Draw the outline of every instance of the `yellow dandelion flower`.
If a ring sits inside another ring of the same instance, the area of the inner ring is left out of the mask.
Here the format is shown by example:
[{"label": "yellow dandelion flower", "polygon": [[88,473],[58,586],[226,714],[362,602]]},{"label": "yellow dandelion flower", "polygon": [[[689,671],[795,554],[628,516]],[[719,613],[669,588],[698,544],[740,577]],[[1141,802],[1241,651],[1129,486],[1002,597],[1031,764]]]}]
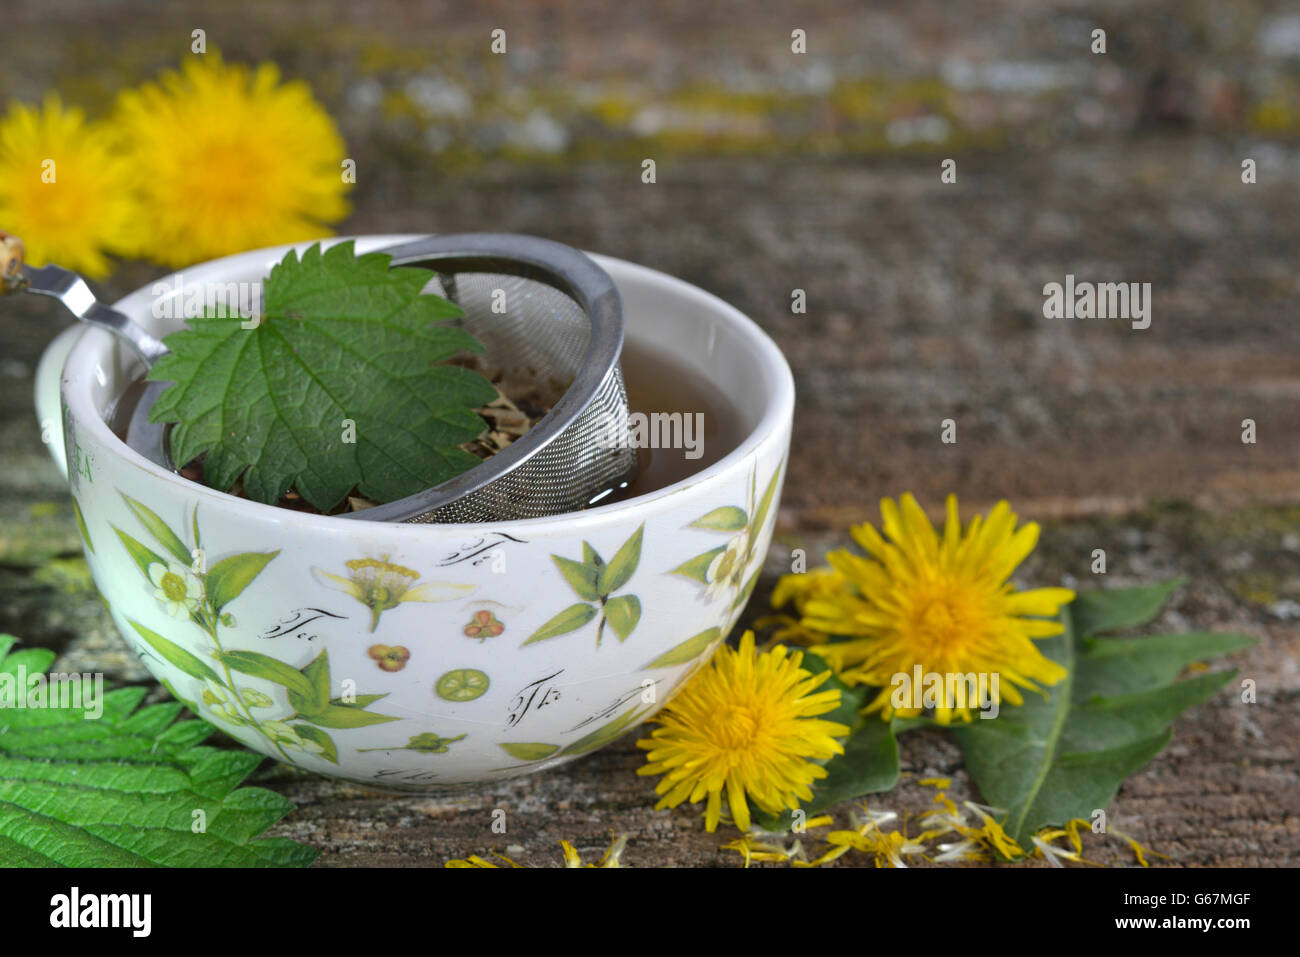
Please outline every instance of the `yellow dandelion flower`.
[{"label": "yellow dandelion flower", "polygon": [[64,107],[58,95],[50,94],[39,109],[14,103],[0,121],[0,227],[24,239],[27,261],[35,267],[53,262],[93,278],[105,276],[111,267],[104,251],[121,251],[130,245],[133,227],[138,227],[137,211],[129,187],[129,166],[114,150],[114,139],[103,124],[88,123],[82,110]]},{"label": "yellow dandelion flower", "polygon": [[282,83],[278,68],[270,62],[257,65],[227,64],[214,52],[186,59],[180,71],[165,71],[158,81],[119,94],[114,121],[129,152],[140,197],[148,215],[148,228],[139,231],[139,251],[164,264],[180,266],[260,246],[304,240],[330,234],[326,226],[348,214],[343,177],[344,143],[333,121],[303,81]]},{"label": "yellow dandelion flower", "polygon": [[[1035,522],[1016,528],[1017,517],[1003,501],[961,530],[955,495],[947,498],[947,521],[940,537],[910,493],[897,504],[889,498],[881,502],[884,537],[870,523],[854,527],[850,533],[868,554],[864,557],[843,550],[831,553],[827,559],[847,584],[837,593],[807,599],[801,624],[817,632],[849,638],[814,646],[847,683],[875,685],[884,689],[863,711],[916,716],[920,707],[896,707],[892,701],[895,675],[912,676],[918,667],[924,675],[987,677],[990,703],[1023,703],[1018,687],[1041,692],[1038,684],[1053,685],[1065,677],[1065,669],[1040,653],[1033,641],[1059,634],[1064,626],[1049,618],[1075,597],[1071,589],[1050,587],[1018,592],[1007,579],[1035,547],[1039,529]],[[971,719],[971,710],[961,700],[942,700],[933,711],[938,723]]]},{"label": "yellow dandelion flower", "polygon": [[815,675],[801,668],[802,654],[777,646],[761,654],[756,653],[753,632],[745,632],[738,651],[724,645],[713,660],[655,719],[661,726],[636,744],[647,751],[648,764],[637,771],[642,775],[665,775],[655,788],[660,797],[656,810],[707,799],[706,829],[714,832],[721,816],[723,792],[727,796],[731,818],[743,832],[750,828],[749,801],[772,814],[812,798],[811,784],[828,773],[815,762],[844,752],[836,738],[849,734],[848,726],[815,717],[835,709],[841,703],[839,690],[816,691],[830,676],[829,671]]}]

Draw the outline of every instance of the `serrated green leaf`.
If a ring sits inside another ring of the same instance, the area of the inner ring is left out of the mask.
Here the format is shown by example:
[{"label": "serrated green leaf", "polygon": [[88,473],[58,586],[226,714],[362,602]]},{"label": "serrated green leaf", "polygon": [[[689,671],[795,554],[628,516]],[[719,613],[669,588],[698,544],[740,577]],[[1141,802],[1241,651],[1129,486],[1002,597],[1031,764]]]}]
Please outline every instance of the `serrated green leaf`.
[{"label": "serrated green leaf", "polygon": [[555,754],[559,749],[559,745],[533,742],[508,742],[499,744],[500,748],[515,758],[524,761],[533,761],[542,760]]},{"label": "serrated green leaf", "polygon": [[645,665],[646,669],[670,667],[687,663],[696,659],[721,637],[720,628],[712,627],[684,641]]},{"label": "serrated green leaf", "polygon": [[610,560],[600,569],[595,588],[601,596],[607,596],[623,587],[630,579],[638,566],[640,557],[645,527],[643,523],[624,543]]},{"label": "serrated green leaf", "polygon": [[[151,368],[149,379],[170,383],[150,412],[151,422],[177,422],[171,433],[172,458],[184,463],[205,452],[204,481],[225,491],[242,475],[244,492],[257,502],[274,503],[292,487],[313,506],[328,512],[355,487],[368,498],[384,503],[436,485],[478,464],[480,459],[457,447],[483,431],[483,420],[473,411],[497,395],[490,382],[472,370],[442,363],[458,352],[482,352],[482,345],[469,333],[439,322],[462,314],[457,306],[437,296],[420,293],[435,274],[416,267],[389,268],[390,256],[378,253],[356,256],[350,240],[322,252],[318,243],[300,257],[290,251],[264,282],[264,312],[255,328],[243,328],[240,317],[198,319],[164,339],[170,351]],[[345,421],[355,424],[355,441],[345,441]]]},{"label": "serrated green leaf", "polygon": [[122,493],[122,498],[141,523],[161,546],[173,555],[178,562],[188,567],[192,561],[190,550],[163,520],[147,506]]},{"label": "serrated green leaf", "polygon": [[604,610],[606,619],[621,641],[626,639],[639,622],[641,615],[641,603],[635,594],[611,597],[607,602]]},{"label": "serrated green leaf", "polygon": [[556,637],[578,629],[592,620],[598,614],[595,606],[583,603],[576,603],[568,607],[546,622],[522,644],[526,645]]},{"label": "serrated green leaf", "polygon": [[596,601],[599,596],[596,587],[596,581],[600,570],[593,566],[585,565],[557,555],[552,555],[552,559],[563,576],[577,595],[587,601]]},{"label": "serrated green leaf", "polygon": [[187,650],[136,621],[128,619],[128,622],[147,644],[165,660],[192,677],[202,680],[210,680],[219,684],[220,680],[215,671],[202,660]]},{"label": "serrated green leaf", "polygon": [[[100,700],[103,712],[93,721],[93,708],[8,709],[0,726],[0,860],[11,866],[105,867],[110,866],[303,866],[316,858],[316,850],[281,839],[257,839],[257,835],[293,809],[286,799],[258,788],[237,789],[263,758],[248,752],[212,749],[198,744],[215,730],[195,719],[172,724],[180,706],[171,702],[134,711],[146,689],[126,688],[109,691]],[[33,658],[23,652],[11,653],[13,638],[0,635],[0,673],[11,674]]]},{"label": "serrated green leaf", "polygon": [[987,802],[1005,811],[1004,828],[1023,849],[1042,826],[1063,824],[1073,818],[1090,818],[1094,809],[1107,807],[1124,780],[1160,752],[1169,739],[1168,725],[1186,708],[1209,699],[1236,672],[1222,672],[1174,681],[1186,663],[1243,647],[1251,642],[1241,636],[1200,634],[1127,639],[1082,639],[1084,626],[1092,631],[1131,628],[1158,615],[1159,603],[1178,582],[1148,588],[1106,592],[1100,601],[1078,599],[1061,612],[1065,633],[1036,643],[1042,654],[1065,667],[1068,675],[1044,697],[1026,692],[1022,706],[1003,704],[996,719],[978,718],[954,730],[969,772]]},{"label": "serrated green leaf", "polygon": [[750,519],[745,510],[735,506],[723,506],[712,511],[690,523],[689,527],[721,531],[738,531],[746,527]]},{"label": "serrated green leaf", "polygon": [[272,552],[253,552],[237,554],[221,560],[211,567],[205,577],[207,595],[215,610],[219,612],[239,595],[278,554],[277,550]]}]

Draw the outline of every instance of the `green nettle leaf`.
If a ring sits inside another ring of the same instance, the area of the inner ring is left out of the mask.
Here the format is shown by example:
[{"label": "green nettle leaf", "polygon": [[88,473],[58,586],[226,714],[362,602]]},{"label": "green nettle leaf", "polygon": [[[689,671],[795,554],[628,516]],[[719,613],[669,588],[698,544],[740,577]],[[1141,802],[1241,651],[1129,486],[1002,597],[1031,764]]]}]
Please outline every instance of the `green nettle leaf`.
[{"label": "green nettle leaf", "polygon": [[522,644],[526,645],[549,639],[574,631],[591,621],[598,614],[595,606],[583,603],[577,603],[568,607],[545,623]]},{"label": "green nettle leaf", "polygon": [[279,549],[273,552],[261,553],[242,553],[221,560],[211,567],[205,577],[207,595],[214,608],[218,612],[237,597],[256,578],[269,562],[279,554]]},{"label": "green nettle leaf", "polygon": [[159,516],[145,505],[123,494],[122,497],[132,511],[158,543],[174,556],[182,564],[188,566],[192,560],[190,550],[183,542]]},{"label": "green nettle leaf", "polygon": [[1165,747],[1171,736],[1170,725],[1185,709],[1208,699],[1237,673],[1225,671],[1174,681],[1187,664],[1248,647],[1255,642],[1241,635],[1204,633],[1125,639],[1093,637],[1097,631],[1136,627],[1153,618],[1177,582],[1152,587],[1087,592],[1062,611],[1065,633],[1036,643],[1043,654],[1066,667],[1069,675],[1043,697],[1027,691],[1023,706],[1003,705],[996,719],[977,719],[953,731],[965,755],[968,770],[987,802],[1006,811],[1004,828],[1024,848],[1041,826],[1060,825],[1073,818],[1090,818],[1094,809],[1107,807],[1126,777],[1140,769]]},{"label": "green nettle leaf", "polygon": [[718,546],[683,563],[672,570],[670,574],[676,574],[691,578],[703,584],[708,584],[707,572],[717,555],[725,551],[727,546]]},{"label": "green nettle leaf", "polygon": [[324,731],[310,724],[300,723],[291,726],[296,733],[302,738],[319,744],[323,749],[322,757],[337,765],[338,761],[337,747],[331,737]]},{"label": "green nettle leaf", "polygon": [[599,597],[596,586],[596,581],[599,574],[599,568],[583,564],[552,554],[552,559],[563,576],[579,597],[587,601],[596,601]]},{"label": "green nettle leaf", "polygon": [[[351,240],[322,252],[318,243],[301,255],[291,250],[264,281],[264,312],[255,328],[243,328],[241,317],[196,319],[164,340],[170,351],[149,371],[150,380],[174,383],[159,398],[150,413],[151,422],[177,422],[171,434],[172,458],[185,463],[205,453],[204,480],[215,488],[229,490],[242,475],[244,492],[257,502],[274,503],[292,487],[311,505],[328,512],[353,490],[384,503],[441,483],[481,461],[458,447],[483,431],[483,421],[473,410],[494,398],[496,391],[478,372],[444,363],[458,352],[481,353],[482,346],[471,334],[439,322],[463,315],[457,305],[421,291],[435,273],[414,267],[389,268],[390,257],[376,252],[356,257]],[[355,425],[354,435],[345,441],[345,420]]]},{"label": "green nettle leaf", "polygon": [[[201,720],[175,721],[180,705],[174,702],[137,709],[147,689],[131,687],[109,690],[98,700],[103,712],[97,720],[87,720],[97,709],[83,706],[63,708],[7,709],[0,727],[0,860],[9,866],[74,867],[141,866],[209,867],[307,866],[319,855],[317,850],[288,840],[257,837],[294,809],[290,801],[266,789],[238,787],[263,760],[262,755],[201,745],[216,730]],[[0,687],[14,683],[20,664],[30,674],[46,672],[56,655],[42,648],[10,653],[15,638],[0,635]],[[202,810],[206,827],[195,834],[196,810]]]},{"label": "green nettle leaf", "polygon": [[531,742],[509,742],[499,744],[500,748],[515,758],[524,761],[535,761],[547,758],[555,754],[559,749],[559,745]]},{"label": "green nettle leaf", "polygon": [[135,621],[127,619],[130,625],[159,656],[185,673],[201,680],[210,680],[218,684],[222,683],[215,671],[201,659],[177,644]]},{"label": "green nettle leaf", "polygon": [[133,537],[114,526],[114,530],[132,559],[144,575],[148,576],[150,566],[157,564],[168,564],[165,559],[145,546]]},{"label": "green nettle leaf", "polygon": [[608,622],[619,637],[621,642],[627,638],[640,620],[642,610],[640,600],[634,595],[610,597],[605,606],[605,615]]},{"label": "green nettle leaf", "polygon": [[606,565],[600,569],[596,586],[599,595],[607,596],[621,588],[630,580],[639,563],[644,533],[643,523],[619,549]]},{"label": "green nettle leaf", "polygon": [[739,531],[747,526],[749,518],[744,510],[735,506],[724,506],[710,512],[691,523],[689,527],[725,531]]},{"label": "green nettle leaf", "polygon": [[688,663],[694,660],[702,654],[715,642],[722,636],[719,627],[712,627],[684,641],[645,665],[645,669],[669,667]]},{"label": "green nettle leaf", "polygon": [[[826,761],[827,776],[814,784],[812,800],[800,806],[806,817],[812,817],[841,802],[866,795],[890,790],[896,786],[900,775],[900,762],[896,736],[899,730],[896,722],[884,721],[876,714],[863,716],[858,713],[874,690],[865,686],[849,687],[833,675],[817,690],[838,689],[842,694],[839,708],[818,717],[844,724],[852,729],[844,744],[845,752]],[[785,812],[779,815],[764,815],[760,822],[765,829],[787,832],[793,825],[793,813]],[[804,651],[802,667],[813,674],[820,674],[830,669],[824,659],[812,652]]]}]

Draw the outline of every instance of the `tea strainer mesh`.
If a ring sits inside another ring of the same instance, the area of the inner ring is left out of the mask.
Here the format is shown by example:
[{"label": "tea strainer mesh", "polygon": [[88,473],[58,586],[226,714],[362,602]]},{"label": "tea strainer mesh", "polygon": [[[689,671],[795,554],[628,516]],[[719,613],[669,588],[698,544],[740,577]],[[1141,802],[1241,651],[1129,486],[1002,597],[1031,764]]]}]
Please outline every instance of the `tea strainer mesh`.
[{"label": "tea strainer mesh", "polygon": [[[392,256],[391,266],[421,266],[435,271],[442,295],[458,304],[466,314],[456,322],[483,342],[492,367],[507,377],[543,383],[563,392],[548,413],[525,434],[478,465],[445,483],[393,502],[336,516],[348,520],[429,523],[474,523],[508,521],[578,511],[633,480],[637,465],[636,451],[628,440],[628,401],[619,364],[624,328],[621,300],[612,280],[593,260],[571,247],[541,238],[514,234],[459,234],[424,238],[378,250]],[[157,340],[128,317],[96,302],[81,278],[55,265],[35,269],[22,265],[20,242],[16,260],[4,263],[4,288],[54,296],[84,321],[103,326],[127,342],[151,366],[166,350]],[[127,425],[127,444],[159,465],[175,469],[167,453],[166,427],[147,422],[148,412],[167,383],[148,383]]]}]

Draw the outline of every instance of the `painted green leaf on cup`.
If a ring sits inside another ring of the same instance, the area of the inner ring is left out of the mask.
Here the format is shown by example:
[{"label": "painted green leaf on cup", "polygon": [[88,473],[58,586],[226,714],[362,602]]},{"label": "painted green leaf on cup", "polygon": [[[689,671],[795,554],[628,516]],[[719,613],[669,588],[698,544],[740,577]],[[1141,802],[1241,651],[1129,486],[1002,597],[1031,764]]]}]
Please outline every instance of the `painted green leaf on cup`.
[{"label": "painted green leaf on cup", "polygon": [[137,622],[128,619],[129,623],[145,642],[166,661],[192,677],[202,680],[210,680],[219,684],[222,683],[215,671],[201,659],[185,649]]},{"label": "painted green leaf on cup", "polygon": [[696,659],[708,649],[712,644],[720,638],[721,633],[719,627],[712,627],[684,641],[645,665],[646,669],[669,667],[688,663]]},{"label": "painted green leaf on cup", "polygon": [[599,595],[607,596],[620,589],[630,580],[639,563],[644,533],[643,523],[618,550],[608,563],[601,568],[596,585]]},{"label": "painted green leaf on cup", "polygon": [[311,684],[314,690],[313,701],[321,708],[330,702],[330,668],[327,649],[323,649],[311,662],[302,668],[302,673]]},{"label": "painted green leaf on cup", "polygon": [[150,567],[155,564],[167,565],[167,560],[153,551],[125,532],[113,526],[115,532],[132,559],[146,577],[148,576]]},{"label": "painted green leaf on cup", "polygon": [[221,655],[221,661],[234,670],[270,681],[284,687],[289,691],[291,699],[308,703],[310,708],[316,700],[316,689],[309,679],[298,670],[274,658],[258,652],[242,650],[232,650]]},{"label": "painted green leaf on cup", "polygon": [[1189,663],[1244,648],[1255,642],[1241,635],[1202,633],[1130,639],[1092,638],[1097,630],[1134,627],[1155,616],[1173,584],[1150,588],[1091,591],[1061,612],[1065,633],[1036,643],[1041,653],[1067,668],[1067,677],[1041,697],[1027,692],[1023,706],[1003,706],[997,719],[976,719],[954,731],[972,777],[987,802],[1005,811],[1005,831],[1024,848],[1039,828],[1093,815],[1094,809],[1107,807],[1125,779],[1150,761],[1171,740],[1170,723],[1187,708],[1208,699],[1237,672],[1227,671],[1174,680]]},{"label": "painted green leaf on cup", "polygon": [[595,549],[585,539],[583,542],[583,564],[598,569],[604,565],[603,559]]},{"label": "painted green leaf on cup", "polygon": [[311,724],[305,723],[298,723],[291,726],[302,739],[314,742],[323,749],[320,756],[334,764],[339,764],[337,748],[332,738],[326,732]]},{"label": "painted green leaf on cup", "polygon": [[309,715],[303,715],[312,723],[323,727],[337,729],[348,729],[375,725],[400,720],[398,717],[371,712],[361,708],[329,704],[322,709]]},{"label": "painted green leaf on cup", "polygon": [[752,535],[756,536],[761,530],[773,500],[778,481],[782,472],[782,467],[778,465],[767,485],[756,509],[750,527]]},{"label": "painted green leaf on cup", "polygon": [[208,598],[218,612],[241,594],[266,566],[273,559],[280,553],[276,550],[272,552],[253,552],[237,554],[221,560],[210,568],[205,577]]},{"label": "painted green leaf on cup", "polygon": [[559,749],[559,745],[533,742],[508,742],[499,744],[500,748],[515,758],[524,761],[533,761],[542,760],[555,754]]},{"label": "painted green leaf on cup", "polygon": [[712,511],[690,523],[690,527],[730,532],[739,531],[747,526],[749,518],[745,510],[735,506],[723,506]]},{"label": "painted green leaf on cup", "polygon": [[82,511],[76,498],[72,497],[71,501],[75,519],[79,532],[89,551],[93,554],[96,552],[88,530]]},{"label": "painted green leaf on cup", "polygon": [[634,595],[626,595],[609,598],[605,606],[605,616],[611,627],[619,637],[621,642],[627,638],[640,620],[641,614],[641,605],[639,599]]},{"label": "painted green leaf on cup", "polygon": [[620,736],[638,723],[641,717],[650,711],[650,707],[643,708],[635,707],[620,716],[563,748],[560,754],[573,755],[583,754],[599,748]]},{"label": "painted green leaf on cup", "polygon": [[576,603],[568,607],[545,623],[522,644],[526,645],[549,639],[574,631],[591,621],[598,614],[595,606],[583,603]]},{"label": "painted green leaf on cup", "polygon": [[682,575],[693,579],[703,584],[708,584],[708,570],[717,556],[726,550],[726,546],[718,546],[692,558],[673,569],[670,574]]},{"label": "painted green leaf on cup", "polygon": [[123,498],[131,510],[159,544],[174,556],[181,563],[188,566],[192,560],[190,550],[162,519],[146,505],[122,493]]},{"label": "painted green leaf on cup", "polygon": [[354,700],[348,701],[341,697],[330,699],[330,704],[344,707],[361,708],[365,708],[376,701],[380,700],[388,696],[386,692],[381,694],[359,694],[354,696]]},{"label": "painted green leaf on cup", "polygon": [[599,597],[596,584],[599,573],[599,569],[593,566],[587,565],[556,555],[552,555],[552,559],[563,576],[579,597],[587,601],[596,601]]}]

